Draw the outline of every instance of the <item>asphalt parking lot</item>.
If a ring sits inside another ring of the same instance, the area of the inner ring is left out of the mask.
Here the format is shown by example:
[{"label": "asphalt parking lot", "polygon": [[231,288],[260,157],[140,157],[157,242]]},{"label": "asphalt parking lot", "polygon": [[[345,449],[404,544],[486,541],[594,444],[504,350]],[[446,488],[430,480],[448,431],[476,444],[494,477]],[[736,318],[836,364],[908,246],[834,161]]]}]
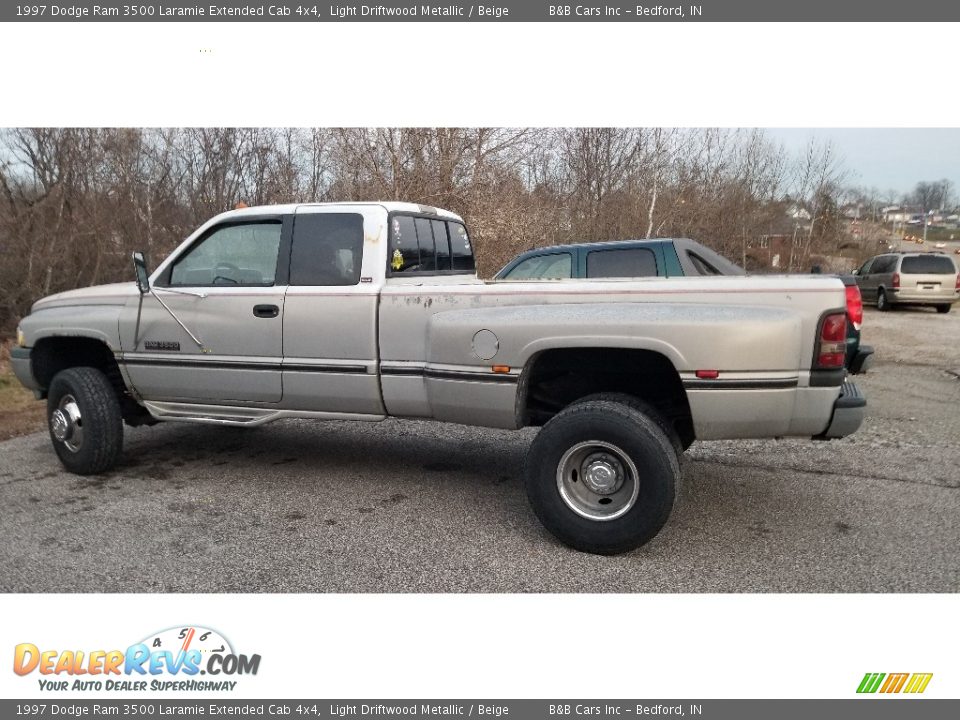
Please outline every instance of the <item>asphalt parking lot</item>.
[{"label": "asphalt parking lot", "polygon": [[0,590],[10,592],[607,592],[957,592],[960,582],[960,308],[945,316],[929,310],[866,311],[865,339],[879,350],[875,367],[858,381],[869,397],[868,419],[857,435],[825,444],[802,440],[699,442],[686,454],[680,502],[665,530],[647,546],[624,556],[598,557],[571,551],[546,534],[528,508],[521,482],[522,461],[534,430],[512,433],[422,422],[390,421],[381,424],[287,421],[251,430],[172,424],[127,431],[123,465],[105,476],[82,478],[63,472],[44,432],[0,443],[0,513],[5,541],[0,560]]}]

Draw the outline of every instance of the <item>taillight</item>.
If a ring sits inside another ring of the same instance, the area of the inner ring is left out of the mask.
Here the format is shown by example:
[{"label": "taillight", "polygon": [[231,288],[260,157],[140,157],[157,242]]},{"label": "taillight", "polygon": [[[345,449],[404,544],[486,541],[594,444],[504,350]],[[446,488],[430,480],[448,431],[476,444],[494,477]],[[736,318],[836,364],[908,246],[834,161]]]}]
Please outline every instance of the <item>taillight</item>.
[{"label": "taillight", "polygon": [[847,314],[854,328],[859,331],[861,329],[863,317],[863,305],[860,291],[858,285],[851,285],[845,287],[846,293],[846,302]]},{"label": "taillight", "polygon": [[816,368],[825,369],[842,368],[845,362],[846,342],[846,313],[834,313],[824,317],[821,323],[816,356]]},{"label": "taillight", "polygon": [[900,277],[899,273],[894,273],[892,277],[891,286],[894,288],[900,288]]},{"label": "taillight", "polygon": [[958,273],[957,278],[955,285],[955,289],[959,292],[960,292],[960,273]]}]

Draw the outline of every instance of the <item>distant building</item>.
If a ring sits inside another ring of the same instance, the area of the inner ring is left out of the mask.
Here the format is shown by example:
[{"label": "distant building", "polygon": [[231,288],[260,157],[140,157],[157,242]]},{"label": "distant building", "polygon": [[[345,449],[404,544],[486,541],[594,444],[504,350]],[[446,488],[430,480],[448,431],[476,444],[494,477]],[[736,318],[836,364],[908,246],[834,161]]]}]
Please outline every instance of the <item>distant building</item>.
[{"label": "distant building", "polygon": [[904,223],[913,222],[922,223],[923,215],[923,208],[916,206],[891,206],[893,207],[884,208],[882,212],[884,222],[889,223]]}]

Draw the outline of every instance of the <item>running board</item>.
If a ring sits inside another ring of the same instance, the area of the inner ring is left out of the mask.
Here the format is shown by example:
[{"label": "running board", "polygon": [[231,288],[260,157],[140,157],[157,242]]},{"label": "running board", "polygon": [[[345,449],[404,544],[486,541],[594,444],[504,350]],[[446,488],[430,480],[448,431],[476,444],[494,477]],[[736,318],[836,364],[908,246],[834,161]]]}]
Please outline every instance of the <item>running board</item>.
[{"label": "running board", "polygon": [[241,427],[256,427],[276,420],[287,419],[344,420],[375,422],[386,420],[386,415],[287,410],[263,408],[238,407],[219,405],[203,405],[190,403],[143,401],[144,406],[153,418],[162,421],[178,421],[205,424]]}]

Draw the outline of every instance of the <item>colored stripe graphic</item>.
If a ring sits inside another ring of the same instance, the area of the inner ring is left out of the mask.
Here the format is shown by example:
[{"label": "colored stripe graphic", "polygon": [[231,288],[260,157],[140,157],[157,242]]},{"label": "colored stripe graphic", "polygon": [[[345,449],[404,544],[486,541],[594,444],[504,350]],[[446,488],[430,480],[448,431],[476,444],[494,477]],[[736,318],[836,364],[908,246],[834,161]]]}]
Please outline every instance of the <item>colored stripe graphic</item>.
[{"label": "colored stripe graphic", "polygon": [[933,673],[914,673],[904,692],[907,693],[923,693],[932,678]]},{"label": "colored stripe graphic", "polygon": [[857,693],[872,693],[876,692],[885,676],[885,673],[866,673],[857,690]]},{"label": "colored stripe graphic", "polygon": [[909,677],[909,673],[890,673],[880,690],[881,693],[899,693]]},{"label": "colored stripe graphic", "polygon": [[879,692],[883,694],[890,694],[905,693],[916,694],[923,693],[933,677],[933,673],[892,673],[888,675],[883,673],[871,673],[867,672],[864,676],[856,691],[860,694],[870,694]]}]

